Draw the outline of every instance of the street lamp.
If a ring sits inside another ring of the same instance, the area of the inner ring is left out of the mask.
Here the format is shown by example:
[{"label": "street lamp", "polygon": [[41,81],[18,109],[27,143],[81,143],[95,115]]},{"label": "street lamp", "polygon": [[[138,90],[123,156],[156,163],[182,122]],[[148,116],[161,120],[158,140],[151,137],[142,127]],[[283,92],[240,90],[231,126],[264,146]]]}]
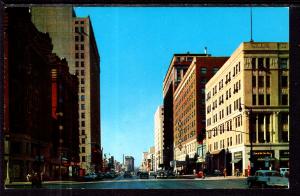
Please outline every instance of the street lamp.
[{"label": "street lamp", "polygon": [[10,148],[10,137],[8,133],[6,136],[5,134],[4,141],[4,160],[6,160],[6,175],[5,184],[9,184],[10,183],[9,168],[9,160],[10,152],[9,154]]},{"label": "street lamp", "polygon": [[60,157],[59,172],[59,180],[63,179],[62,178],[61,172],[62,162],[62,154],[63,156],[62,149],[62,145],[63,141],[62,136],[63,127],[62,122],[63,112],[58,112],[57,115],[59,118],[59,127],[58,125],[59,133],[59,153]]},{"label": "street lamp", "polygon": [[250,148],[250,159],[249,157],[250,165],[250,175],[253,176],[254,172],[253,167],[254,169],[254,165],[253,150],[253,134],[251,125],[252,123],[251,124],[252,116],[252,109],[248,107],[244,104],[240,104],[239,110],[240,112],[244,109],[242,109],[242,105],[244,105],[244,108],[248,110],[249,124],[249,132]]}]

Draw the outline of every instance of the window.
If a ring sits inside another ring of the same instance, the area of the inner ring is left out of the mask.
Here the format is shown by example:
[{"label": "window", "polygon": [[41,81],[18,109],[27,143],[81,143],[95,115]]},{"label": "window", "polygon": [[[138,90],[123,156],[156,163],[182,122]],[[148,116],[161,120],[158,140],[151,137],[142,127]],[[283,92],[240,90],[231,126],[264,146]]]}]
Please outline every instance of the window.
[{"label": "window", "polygon": [[256,76],[252,76],[252,86],[255,87],[256,87]]},{"label": "window", "polygon": [[75,76],[76,74],[78,77],[79,73],[79,70],[76,70],[75,72]]},{"label": "window", "polygon": [[252,97],[252,105],[256,105],[256,94],[253,94]]},{"label": "window", "polygon": [[84,67],[84,62],[82,61],[81,63],[81,67]]},{"label": "window", "polygon": [[79,36],[75,36],[75,41],[79,41]]},{"label": "window", "polygon": [[214,67],[212,71],[213,71],[213,74],[218,73],[216,72],[220,69],[216,67]]},{"label": "window", "polygon": [[81,152],[84,153],[85,153],[85,147],[82,147]]},{"label": "window", "polygon": [[79,53],[75,53],[75,58],[78,59],[79,57]]},{"label": "window", "polygon": [[85,110],[85,104],[81,104],[81,110]]},{"label": "window", "polygon": [[201,74],[206,74],[207,72],[207,68],[206,67],[202,67],[201,70]]},{"label": "window", "polygon": [[270,58],[266,58],[266,68],[269,69],[270,67]]},{"label": "window", "polygon": [[200,83],[202,84],[206,84],[206,80],[207,81],[204,77],[203,79],[201,79]]},{"label": "window", "polygon": [[252,68],[252,69],[256,69],[256,58],[252,58],[251,64]]},{"label": "window", "polygon": [[81,95],[81,101],[84,101],[85,99],[85,95]]},{"label": "window", "polygon": [[282,69],[287,69],[287,60],[289,59],[285,58],[279,58],[279,67]]},{"label": "window", "polygon": [[78,24],[78,21],[75,21],[75,24]]},{"label": "window", "polygon": [[84,21],[80,21],[80,24],[84,24]]},{"label": "window", "polygon": [[77,67],[79,67],[79,62],[77,60],[75,63],[76,68]]},{"label": "window", "polygon": [[262,94],[261,93],[258,97],[259,101],[258,99],[259,102],[258,105],[264,105],[264,95]]},{"label": "window", "polygon": [[82,144],[85,144],[85,138],[82,138],[81,141]]},{"label": "window", "polygon": [[84,87],[81,87],[81,93],[84,93],[85,91]]},{"label": "window", "polygon": [[78,50],[79,48],[77,44],[75,46],[75,50]]},{"label": "window", "polygon": [[84,53],[81,53],[81,58],[84,58]]},{"label": "window", "polygon": [[85,127],[85,121],[81,121],[81,126],[84,127]]},{"label": "window", "polygon": [[262,76],[258,76],[258,87],[264,87],[264,77]]},{"label": "window", "polygon": [[284,88],[288,87],[288,83],[287,76],[281,76],[281,86]]},{"label": "window", "polygon": [[266,76],[266,87],[270,87],[270,76]]},{"label": "window", "polygon": [[84,36],[82,34],[80,37],[80,41],[84,42],[82,41],[84,41]]},{"label": "window", "polygon": [[84,84],[84,79],[82,78],[81,80],[81,84]]},{"label": "window", "polygon": [[263,69],[264,65],[263,64],[263,58],[258,58],[258,69]]},{"label": "window", "polygon": [[85,162],[86,161],[85,156],[82,156],[82,162]]},{"label": "window", "polygon": [[266,97],[266,105],[270,105],[270,94],[267,94]]},{"label": "window", "polygon": [[85,135],[85,130],[82,130],[82,135]]},{"label": "window", "polygon": [[85,112],[81,113],[81,118],[83,118],[84,120],[85,116],[85,113],[83,113]]},{"label": "window", "polygon": [[84,50],[84,46],[85,45],[81,44],[81,50]]},{"label": "window", "polygon": [[282,105],[288,105],[288,95],[286,94],[282,94]]},{"label": "window", "polygon": [[84,27],[80,27],[80,32],[83,33],[84,33]]},{"label": "window", "polygon": [[81,70],[81,75],[84,76],[85,74],[84,70]]}]

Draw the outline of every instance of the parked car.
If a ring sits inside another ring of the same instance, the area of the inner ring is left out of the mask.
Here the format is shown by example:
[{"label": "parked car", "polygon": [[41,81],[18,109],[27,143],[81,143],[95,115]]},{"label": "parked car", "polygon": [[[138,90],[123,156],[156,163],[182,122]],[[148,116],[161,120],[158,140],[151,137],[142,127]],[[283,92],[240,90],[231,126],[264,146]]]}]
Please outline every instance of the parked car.
[{"label": "parked car", "polygon": [[156,179],[157,174],[155,173],[157,172],[151,171],[149,172],[149,176],[154,176]]},{"label": "parked car", "polygon": [[140,172],[140,176],[139,174],[140,179],[148,179],[149,177],[149,176],[148,172]]},{"label": "parked car", "polygon": [[247,183],[249,188],[256,186],[264,188],[267,187],[289,187],[289,182],[288,178],[280,176],[280,173],[276,171],[272,170],[259,170],[257,171],[256,171],[254,176],[249,176],[247,179]]},{"label": "parked car", "polygon": [[157,171],[157,178],[171,178],[175,177],[175,175],[173,171],[171,170],[161,170]]},{"label": "parked car", "polygon": [[93,173],[88,173],[84,176],[84,180],[89,181],[95,180],[97,177],[96,173],[92,172]]},{"label": "parked car", "polygon": [[280,168],[280,174],[281,176],[285,176],[285,174],[289,172],[289,168]]},{"label": "parked car", "polygon": [[125,171],[124,175],[122,176],[125,178],[131,178],[132,176],[131,172]]},{"label": "parked car", "polygon": [[215,169],[217,170],[214,170],[213,175],[216,176],[223,176],[223,173],[219,170]]},{"label": "parked car", "polygon": [[99,172],[95,174],[97,175],[96,180],[100,180],[104,178],[104,174],[102,172]]},{"label": "parked car", "polygon": [[115,172],[106,172],[104,175],[105,178],[115,178],[116,176]]}]

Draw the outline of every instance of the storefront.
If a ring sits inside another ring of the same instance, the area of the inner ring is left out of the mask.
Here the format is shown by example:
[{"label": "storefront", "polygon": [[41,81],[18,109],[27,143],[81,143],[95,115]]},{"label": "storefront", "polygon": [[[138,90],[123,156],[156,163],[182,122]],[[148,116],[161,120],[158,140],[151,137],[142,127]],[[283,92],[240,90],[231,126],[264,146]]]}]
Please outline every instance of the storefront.
[{"label": "storefront", "polygon": [[274,154],[274,150],[255,150],[257,151],[253,151],[254,165],[254,171],[261,169],[274,169],[275,165],[275,159],[276,161]]},{"label": "storefront", "polygon": [[241,151],[237,151],[239,152],[234,152],[233,155],[233,161],[232,159],[231,164],[233,164],[233,166],[234,170],[233,175],[238,176],[242,174],[243,172],[243,152]]},{"label": "storefront", "polygon": [[279,160],[279,167],[282,168],[289,168],[289,150],[279,150],[279,157],[280,155]]}]

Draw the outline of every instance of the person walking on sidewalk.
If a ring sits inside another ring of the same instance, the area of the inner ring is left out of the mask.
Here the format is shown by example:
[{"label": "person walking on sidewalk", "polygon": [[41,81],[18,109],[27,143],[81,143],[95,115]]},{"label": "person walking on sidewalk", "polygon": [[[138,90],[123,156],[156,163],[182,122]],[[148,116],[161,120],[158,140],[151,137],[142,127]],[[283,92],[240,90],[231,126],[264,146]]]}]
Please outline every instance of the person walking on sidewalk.
[{"label": "person walking on sidewalk", "polygon": [[224,178],[227,176],[227,172],[225,167],[223,171]]}]

